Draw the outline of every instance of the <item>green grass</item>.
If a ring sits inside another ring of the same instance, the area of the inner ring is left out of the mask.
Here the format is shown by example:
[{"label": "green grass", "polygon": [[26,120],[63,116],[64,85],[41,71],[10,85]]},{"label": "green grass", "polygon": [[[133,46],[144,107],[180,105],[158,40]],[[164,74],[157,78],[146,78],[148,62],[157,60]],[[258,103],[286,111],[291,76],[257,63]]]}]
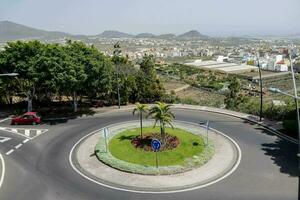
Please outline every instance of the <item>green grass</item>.
[{"label": "green grass", "polygon": [[[176,129],[166,128],[166,132],[179,138],[180,142],[179,146],[175,149],[161,152],[158,152],[158,156],[159,166],[183,165],[187,162],[186,158],[193,158],[193,156],[201,154],[205,147],[202,137],[198,136],[184,130]],[[135,148],[131,143],[131,139],[136,136],[140,134],[140,128],[135,129],[127,130],[118,134],[111,139],[108,146],[111,154],[118,159],[123,160],[130,163],[133,163],[145,166],[154,166],[156,165],[154,152],[148,152],[141,149]],[[159,132],[159,128],[146,127],[143,129],[144,133],[151,132]]]}]

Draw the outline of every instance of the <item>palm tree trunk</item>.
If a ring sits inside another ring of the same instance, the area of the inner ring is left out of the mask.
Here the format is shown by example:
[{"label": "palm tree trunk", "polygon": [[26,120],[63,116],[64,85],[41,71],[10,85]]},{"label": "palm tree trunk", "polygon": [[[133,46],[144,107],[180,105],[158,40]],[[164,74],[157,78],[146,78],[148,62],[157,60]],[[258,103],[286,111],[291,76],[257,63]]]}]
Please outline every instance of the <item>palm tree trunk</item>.
[{"label": "palm tree trunk", "polygon": [[161,133],[162,141],[163,145],[165,142],[165,138],[164,127],[164,123],[163,125],[162,121],[160,121],[160,125]]},{"label": "palm tree trunk", "polygon": [[141,135],[141,139],[143,138],[143,134],[142,125],[143,127],[142,122],[142,113],[140,113],[140,121]]}]

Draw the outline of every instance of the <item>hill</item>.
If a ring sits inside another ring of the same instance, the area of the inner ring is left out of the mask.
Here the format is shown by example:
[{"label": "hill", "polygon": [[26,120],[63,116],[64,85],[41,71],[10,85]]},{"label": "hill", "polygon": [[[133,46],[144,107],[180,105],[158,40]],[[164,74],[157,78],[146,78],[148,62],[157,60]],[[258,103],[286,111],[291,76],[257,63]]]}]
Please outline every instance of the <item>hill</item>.
[{"label": "hill", "polygon": [[125,33],[119,31],[111,30],[107,30],[109,31],[104,31],[104,32],[96,36],[103,38],[130,38],[134,37],[133,35]]},{"label": "hill", "polygon": [[151,33],[142,33],[138,34],[134,37],[137,38],[153,38],[157,37],[157,36]]},{"label": "hill", "polygon": [[171,39],[176,38],[176,35],[174,34],[162,34],[158,36],[157,37],[157,38],[164,39]]},{"label": "hill", "polygon": [[33,28],[19,24],[13,22],[7,21],[0,21],[0,41],[6,41],[22,39],[44,39],[59,38],[68,37],[72,35],[66,33],[53,31],[46,31],[38,29]]},{"label": "hill", "polygon": [[200,39],[208,38],[208,36],[204,35],[199,32],[195,30],[192,30],[190,31],[177,36],[177,38],[184,39],[198,38],[196,39],[202,38]]}]

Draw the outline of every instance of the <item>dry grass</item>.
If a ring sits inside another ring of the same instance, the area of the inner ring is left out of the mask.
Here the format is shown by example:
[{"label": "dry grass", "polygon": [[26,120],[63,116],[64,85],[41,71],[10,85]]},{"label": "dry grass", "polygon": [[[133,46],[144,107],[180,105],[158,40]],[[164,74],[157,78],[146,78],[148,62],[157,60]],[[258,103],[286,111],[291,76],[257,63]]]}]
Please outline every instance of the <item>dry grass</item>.
[{"label": "dry grass", "polygon": [[169,80],[164,80],[163,82],[164,88],[165,88],[167,92],[169,92],[178,88],[182,87],[186,85],[186,83],[171,79],[167,79]]},{"label": "dry grass", "polygon": [[200,105],[211,106],[220,107],[224,102],[224,95],[219,94],[203,90],[191,87],[190,88],[183,90],[177,93],[176,96],[180,98],[181,99],[186,101],[186,103],[191,103],[188,101],[194,101],[192,102]]}]

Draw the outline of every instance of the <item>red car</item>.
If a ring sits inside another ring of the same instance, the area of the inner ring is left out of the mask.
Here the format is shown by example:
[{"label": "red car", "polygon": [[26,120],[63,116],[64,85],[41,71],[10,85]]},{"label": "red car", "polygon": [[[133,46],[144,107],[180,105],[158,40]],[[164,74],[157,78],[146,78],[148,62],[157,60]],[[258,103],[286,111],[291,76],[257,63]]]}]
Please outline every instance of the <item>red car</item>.
[{"label": "red car", "polygon": [[11,123],[12,125],[25,124],[30,124],[34,125],[42,123],[41,122],[41,118],[38,116],[36,112],[27,112],[21,116],[19,116],[12,118]]}]

